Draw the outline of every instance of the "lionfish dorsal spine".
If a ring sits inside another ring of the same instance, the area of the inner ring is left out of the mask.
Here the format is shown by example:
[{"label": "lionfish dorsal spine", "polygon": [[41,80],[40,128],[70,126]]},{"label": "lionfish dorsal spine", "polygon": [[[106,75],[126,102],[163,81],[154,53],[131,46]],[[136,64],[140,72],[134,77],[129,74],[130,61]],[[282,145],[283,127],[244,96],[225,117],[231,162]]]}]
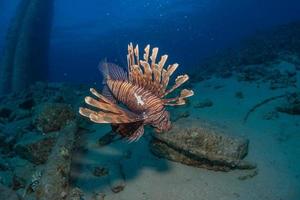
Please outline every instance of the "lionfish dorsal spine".
[{"label": "lionfish dorsal spine", "polygon": [[[168,55],[163,55],[157,63],[158,50],[160,50],[156,47],[152,48],[150,56],[150,45],[147,45],[144,50],[143,59],[144,60],[140,60],[139,53],[138,45],[134,48],[132,42],[128,46],[128,53],[127,57],[128,63],[128,67],[129,81],[151,92],[157,96],[162,99],[163,98],[174,91],[189,79],[188,75],[182,75],[178,76],[175,80],[175,84],[169,89],[167,89],[169,84],[170,78],[175,71],[179,65],[176,63],[170,65],[165,69],[164,67],[167,61]],[[187,98],[184,96],[179,96],[174,104],[181,105],[185,103],[184,99]],[[189,93],[190,94],[194,93],[191,90]],[[168,101],[163,101],[168,105]]]}]

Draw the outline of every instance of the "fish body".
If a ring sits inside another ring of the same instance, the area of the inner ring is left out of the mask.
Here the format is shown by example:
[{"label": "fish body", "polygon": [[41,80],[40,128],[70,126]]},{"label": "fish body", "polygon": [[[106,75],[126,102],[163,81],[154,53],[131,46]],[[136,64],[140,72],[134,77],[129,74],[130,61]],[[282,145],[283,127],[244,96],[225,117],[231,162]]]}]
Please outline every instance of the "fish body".
[{"label": "fish body", "polygon": [[[185,89],[181,91],[180,96],[168,99],[164,98],[189,79],[187,75],[178,76],[175,81],[175,85],[167,90],[167,88],[170,77],[179,65],[177,64],[169,65],[167,69],[163,67],[167,59],[167,55],[163,55],[158,63],[155,62],[157,56],[158,48],[153,48],[151,57],[149,54],[150,46],[145,47],[144,59],[140,61],[138,45],[134,49],[132,43],[128,47],[128,53],[127,57],[128,65],[128,70],[126,71],[122,68],[112,63],[102,62],[99,67],[103,74],[105,85],[101,95],[94,89],[90,89],[97,99],[90,97],[85,98],[86,103],[98,109],[98,111],[92,110],[88,108],[80,108],[79,113],[96,123],[111,123],[114,131],[127,138],[131,141],[137,140],[144,134],[144,125],[152,125],[157,133],[167,131],[171,128],[170,113],[166,110],[166,106],[181,105],[185,104],[185,99],[193,95],[193,91]],[[151,62],[149,64],[149,57]],[[120,104],[124,105],[123,108]]]},{"label": "fish body", "polygon": [[169,113],[165,109],[164,102],[159,98],[151,92],[139,86],[133,84],[127,81],[121,81],[107,80],[107,84],[114,97],[123,104],[127,106],[129,110],[141,115],[144,120],[144,125],[149,124],[157,128],[157,131],[160,132],[169,130],[170,126],[170,123],[162,123],[165,119],[169,122]]}]

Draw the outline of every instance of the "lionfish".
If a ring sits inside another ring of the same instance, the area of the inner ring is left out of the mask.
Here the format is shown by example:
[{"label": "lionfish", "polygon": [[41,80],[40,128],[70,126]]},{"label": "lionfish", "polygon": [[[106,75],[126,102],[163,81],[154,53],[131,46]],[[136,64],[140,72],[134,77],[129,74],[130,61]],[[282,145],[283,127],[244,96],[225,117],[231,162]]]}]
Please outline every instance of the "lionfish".
[{"label": "lionfish", "polygon": [[139,139],[144,134],[144,125],[151,125],[157,133],[168,131],[171,127],[170,115],[165,106],[185,105],[186,99],[194,94],[192,90],[182,89],[178,97],[170,98],[164,98],[189,79],[189,75],[181,75],[176,78],[174,86],[167,88],[171,76],[178,67],[177,63],[170,65],[165,69],[164,66],[169,55],[163,55],[158,63],[156,60],[158,52],[158,47],[153,48],[151,56],[149,58],[150,46],[148,44],[144,50],[143,59],[139,58],[139,49],[138,45],[134,48],[131,42],[128,46],[127,60],[128,64],[128,71],[127,71],[113,63],[101,62],[99,67],[104,77],[104,87],[101,94],[91,87],[90,92],[96,97],[94,98],[89,96],[85,97],[85,102],[89,105],[94,107],[98,110],[93,110],[86,108],[80,108],[79,113],[88,118],[93,122],[98,123],[111,123],[113,131],[126,138],[131,142]]}]

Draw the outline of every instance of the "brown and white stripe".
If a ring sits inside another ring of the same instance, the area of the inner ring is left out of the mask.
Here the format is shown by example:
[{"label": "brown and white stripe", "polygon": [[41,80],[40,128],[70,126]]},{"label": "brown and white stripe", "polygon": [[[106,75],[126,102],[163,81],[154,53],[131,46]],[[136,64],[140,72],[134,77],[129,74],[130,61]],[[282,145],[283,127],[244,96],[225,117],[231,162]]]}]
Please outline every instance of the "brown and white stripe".
[{"label": "brown and white stripe", "polygon": [[[180,95],[177,97],[166,99],[164,97],[172,92],[189,79],[188,75],[181,75],[176,78],[174,86],[169,89],[167,87],[171,76],[179,65],[177,63],[170,65],[165,70],[164,68],[168,55],[163,55],[158,63],[156,60],[158,52],[158,48],[153,48],[150,57],[150,45],[146,46],[142,61],[140,59],[138,45],[134,48],[132,44],[129,44],[127,57],[128,65],[128,72],[112,63],[101,62],[100,68],[104,76],[104,81],[106,85],[103,91],[102,95],[98,93],[93,89],[90,90],[98,99],[88,97],[85,99],[86,103],[101,110],[99,111],[94,111],[87,108],[80,108],[80,114],[88,118],[92,121],[98,123],[112,123],[113,130],[132,141],[140,138],[144,131],[143,126],[148,124],[153,126],[157,132],[166,131],[170,129],[171,125],[169,113],[165,108],[166,105],[181,105],[185,104],[185,99],[193,95],[193,91],[185,89],[181,91]],[[118,103],[123,104],[126,108],[118,105]]]}]

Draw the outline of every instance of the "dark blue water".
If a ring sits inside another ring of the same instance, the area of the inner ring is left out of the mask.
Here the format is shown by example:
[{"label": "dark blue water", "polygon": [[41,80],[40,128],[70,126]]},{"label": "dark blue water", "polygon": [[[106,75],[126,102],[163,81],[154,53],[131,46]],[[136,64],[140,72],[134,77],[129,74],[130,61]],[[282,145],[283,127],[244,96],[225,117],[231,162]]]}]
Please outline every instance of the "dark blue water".
[{"label": "dark blue water", "polygon": [[[200,65],[203,58],[216,53],[221,49],[239,44],[241,39],[254,33],[259,30],[265,30],[271,27],[300,19],[300,0],[267,0],[263,1],[257,0],[231,0],[227,1],[217,0],[157,0],[149,1],[117,0],[113,1],[93,0],[88,1],[74,0],[56,0],[50,52],[50,81],[95,82],[100,78],[97,68],[98,61],[104,58],[124,66],[126,65],[127,43],[132,42],[137,43],[142,47],[148,43],[161,48],[160,54],[166,53],[170,55],[169,62],[179,62],[184,68],[192,68]],[[3,47],[4,39],[8,25],[18,1],[0,0],[0,47]]]}]

